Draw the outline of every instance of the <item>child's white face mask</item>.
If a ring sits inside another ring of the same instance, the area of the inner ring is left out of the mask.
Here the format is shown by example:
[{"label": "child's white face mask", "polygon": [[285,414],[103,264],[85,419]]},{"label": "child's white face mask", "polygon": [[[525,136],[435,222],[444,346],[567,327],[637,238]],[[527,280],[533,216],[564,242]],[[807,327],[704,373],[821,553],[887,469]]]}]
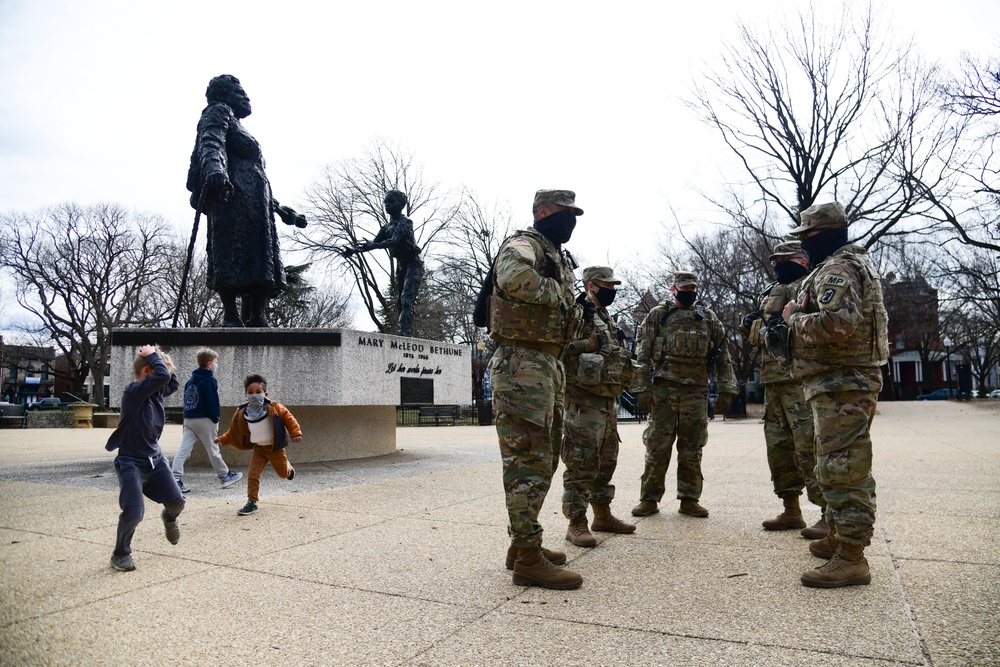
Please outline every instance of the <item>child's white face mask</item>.
[{"label": "child's white face mask", "polygon": [[249,406],[250,408],[255,410],[259,409],[264,405],[266,398],[265,394],[261,393],[262,394],[249,394],[247,395]]}]

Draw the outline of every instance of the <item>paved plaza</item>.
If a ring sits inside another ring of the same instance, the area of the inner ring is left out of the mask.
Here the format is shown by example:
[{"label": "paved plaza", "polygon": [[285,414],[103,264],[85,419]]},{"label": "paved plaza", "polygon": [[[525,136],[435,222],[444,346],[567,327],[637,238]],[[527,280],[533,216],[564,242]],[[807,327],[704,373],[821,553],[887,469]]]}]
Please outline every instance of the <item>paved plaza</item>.
[{"label": "paved plaza", "polygon": [[[704,459],[706,520],[679,515],[669,493],[660,513],[639,520],[635,535],[596,534],[599,546],[586,550],[565,542],[560,466],[542,513],[546,546],[567,550],[570,567],[585,577],[579,591],[515,587],[502,563],[508,543],[496,434],[492,427],[410,427],[397,429],[397,453],[373,459],[296,464],[294,443],[288,448],[297,476],[289,483],[267,469],[262,480],[260,511],[244,518],[235,514],[245,501],[246,481],[223,491],[210,468],[190,468],[184,480],[193,488],[181,520],[181,542],[173,547],[164,537],[158,507],[149,502],[133,543],[137,571],[122,574],[109,568],[118,512],[113,456],[102,448],[110,430],[0,429],[0,665],[540,665],[800,665],[810,667],[877,665],[1000,665],[1000,410],[956,402],[882,403],[873,428],[878,505],[875,541],[866,553],[872,569],[872,585],[831,590],[803,588],[798,575],[819,564],[796,531],[765,532],[759,522],[780,513],[781,503],[771,491],[761,424],[757,420],[712,421]],[[624,519],[637,501],[644,454],[640,424],[624,424],[614,512]],[[169,425],[160,443],[170,456],[180,444],[181,427]],[[817,520],[819,510],[805,502],[806,522]],[[668,490],[676,477],[671,463]]]}]

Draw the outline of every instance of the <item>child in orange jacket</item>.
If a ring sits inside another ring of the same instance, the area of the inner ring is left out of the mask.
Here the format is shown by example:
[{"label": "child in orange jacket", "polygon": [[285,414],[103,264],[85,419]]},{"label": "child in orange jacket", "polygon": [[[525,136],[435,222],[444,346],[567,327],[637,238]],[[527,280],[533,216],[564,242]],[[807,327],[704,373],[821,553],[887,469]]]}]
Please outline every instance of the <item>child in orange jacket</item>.
[{"label": "child in orange jacket", "polygon": [[267,399],[267,381],[262,375],[252,374],[245,378],[244,385],[248,402],[238,407],[232,418],[230,428],[214,441],[219,444],[232,446],[237,449],[253,452],[249,466],[247,487],[248,503],[236,513],[242,517],[258,511],[260,476],[269,462],[279,477],[292,480],[295,472],[288,460],[285,449],[288,439],[296,443],[302,441],[302,433],[297,421],[287,408],[280,404]]}]

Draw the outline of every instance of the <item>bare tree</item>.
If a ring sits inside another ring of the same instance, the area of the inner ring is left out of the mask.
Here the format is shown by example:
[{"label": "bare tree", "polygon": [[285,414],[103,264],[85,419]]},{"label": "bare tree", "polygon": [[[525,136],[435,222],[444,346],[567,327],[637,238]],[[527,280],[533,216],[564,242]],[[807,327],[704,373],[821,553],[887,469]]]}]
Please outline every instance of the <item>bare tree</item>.
[{"label": "bare tree", "polygon": [[458,343],[475,344],[481,337],[481,333],[472,322],[472,310],[481,286],[504,240],[514,232],[514,225],[511,211],[507,206],[483,201],[476,193],[466,191],[463,196],[455,216],[442,238],[447,252],[434,256],[436,268],[429,282],[444,301],[450,303],[450,328],[453,333],[447,340]]},{"label": "bare tree", "polygon": [[[223,319],[223,307],[217,293],[207,286],[207,261],[205,253],[201,251],[194,254],[184,292],[181,296],[181,306],[178,319],[178,326],[188,328],[220,327]],[[147,288],[156,292],[158,298],[169,308],[171,314],[176,307],[187,251],[183,241],[175,240],[170,256],[171,268],[163,277],[161,281],[152,284]],[[160,324],[167,327],[170,323],[170,319]]]},{"label": "bare tree", "polygon": [[1000,141],[1000,59],[979,60],[967,54],[960,64],[960,72],[945,88],[946,108],[955,119],[956,134],[961,140],[955,173],[956,181],[945,188],[934,179],[914,177],[912,185],[933,205],[928,217],[939,225],[952,230],[962,243],[1000,253]]},{"label": "bare tree", "polygon": [[273,327],[286,328],[292,327],[313,328],[347,327],[352,319],[348,309],[351,294],[339,290],[329,283],[314,285],[305,276],[306,271],[310,268],[309,264],[285,266],[288,284],[288,289],[270,301],[268,315]]},{"label": "bare tree", "polygon": [[968,361],[980,387],[988,386],[988,379],[1000,364],[1000,255],[989,250],[953,244],[942,248],[946,258],[940,263],[945,296],[942,307],[944,318],[943,327],[956,342],[956,350],[961,352]]},{"label": "bare tree", "polygon": [[395,274],[395,261],[386,253],[374,252],[353,254],[349,259],[340,255],[342,248],[373,238],[388,219],[384,206],[384,194],[394,188],[407,194],[408,203],[404,214],[413,221],[416,241],[421,250],[428,249],[454,217],[456,208],[436,183],[424,181],[422,170],[405,150],[378,140],[362,156],[325,167],[321,176],[308,190],[310,227],[295,234],[294,246],[306,251],[311,259],[343,261],[343,270],[357,287],[363,303],[378,331],[387,333],[396,331],[397,317],[395,301],[389,293]]},{"label": "bare tree", "polygon": [[[88,373],[97,379],[96,387],[101,387],[109,364],[111,330],[116,327],[153,325],[166,317],[170,309],[147,287],[162,279],[169,269],[170,239],[164,223],[158,216],[131,212],[117,204],[103,203],[83,208],[71,202],[30,214],[11,212],[0,215],[0,265],[15,278],[17,303],[37,317],[53,341],[77,369],[73,390],[80,392]],[[101,409],[107,405],[102,390],[92,397]]]},{"label": "bare tree", "polygon": [[[897,46],[877,24],[870,6],[856,12],[844,4],[836,21],[825,23],[812,7],[777,25],[759,28],[748,24],[739,25],[738,40],[725,48],[719,69],[706,71],[694,87],[689,106],[718,131],[750,179],[753,196],[735,195],[744,211],[757,207],[784,220],[777,225],[798,224],[798,214],[824,194],[843,202],[853,224],[852,235],[870,246],[897,224],[921,214],[922,195],[907,178],[910,173],[941,162],[950,138],[936,104],[937,69],[916,58],[910,45]],[[758,212],[741,218],[768,219]]]}]

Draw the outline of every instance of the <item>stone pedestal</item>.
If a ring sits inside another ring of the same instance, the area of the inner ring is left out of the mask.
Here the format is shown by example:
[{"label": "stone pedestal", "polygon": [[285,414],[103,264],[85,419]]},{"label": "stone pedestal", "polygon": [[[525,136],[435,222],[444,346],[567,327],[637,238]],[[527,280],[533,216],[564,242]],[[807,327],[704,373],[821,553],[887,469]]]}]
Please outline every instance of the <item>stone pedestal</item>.
[{"label": "stone pedestal", "polygon": [[[220,433],[228,429],[234,411],[245,402],[244,377],[255,372],[267,377],[269,398],[288,407],[302,427],[303,442],[288,444],[289,459],[293,462],[334,460],[383,455],[395,451],[396,405],[409,403],[467,405],[471,402],[471,347],[344,329],[219,329],[115,329],[112,334],[111,405],[120,406],[122,388],[133,379],[132,362],[136,349],[143,344],[157,344],[172,357],[181,388],[164,402],[168,407],[183,408],[184,385],[197,365],[196,354],[201,347],[208,347],[220,354],[217,378],[222,409]],[[242,468],[250,454],[223,446],[223,458],[231,465]],[[204,449],[197,444],[188,463],[192,465],[208,465]]]}]

